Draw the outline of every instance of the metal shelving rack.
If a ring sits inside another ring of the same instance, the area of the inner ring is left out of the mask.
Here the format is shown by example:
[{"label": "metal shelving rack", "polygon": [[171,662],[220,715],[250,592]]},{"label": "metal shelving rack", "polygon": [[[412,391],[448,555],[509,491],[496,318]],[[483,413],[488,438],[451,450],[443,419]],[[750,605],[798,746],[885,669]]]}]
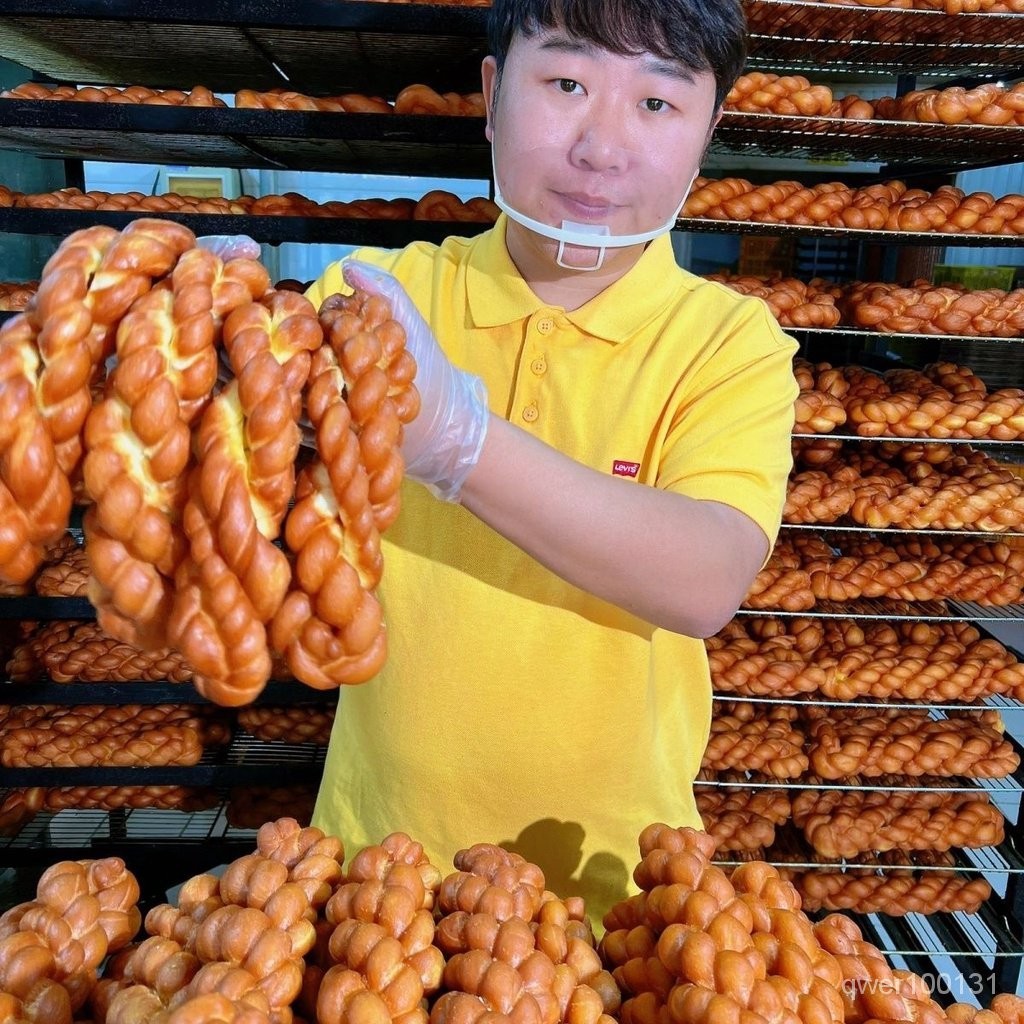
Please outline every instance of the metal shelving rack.
[{"label": "metal shelving rack", "polygon": [[[290,5],[214,0],[157,0],[144,11],[102,0],[0,0],[0,53],[59,81],[183,88],[201,83],[219,92],[284,87],[318,95],[354,91],[392,95],[407,84],[424,80],[439,90],[474,91],[483,54],[485,10],[434,4],[387,4],[349,0],[302,0]],[[18,101],[0,101],[0,146],[38,155],[154,162],[176,161],[234,166],[427,173],[486,178],[490,169],[480,120]],[[745,0],[753,45],[750,67],[771,70],[1000,78],[1024,70],[1024,18],[837,6],[800,0]],[[715,150],[743,155],[841,157],[907,167],[918,172],[1018,160],[1024,129],[926,125],[728,113],[716,135]],[[1002,989],[1018,988],[1024,939],[1020,931],[1024,861],[1011,834],[999,847],[959,853],[961,871],[1006,874],[1012,888],[984,910],[977,926],[953,915],[925,922],[938,938],[931,946],[921,938],[925,925],[909,919],[864,917],[859,922],[870,939],[920,971],[933,970],[932,951],[942,947],[964,971],[987,968],[985,957],[994,953]],[[209,866],[212,854],[236,855],[252,843],[227,825],[221,807],[184,816],[177,812],[108,812],[103,828],[54,839],[51,815],[42,815],[0,848],[7,861],[33,862],[44,844],[60,857],[149,849],[146,866],[172,848],[176,876]],[[213,785],[280,783],[284,764],[290,777],[315,783],[322,766],[322,749],[265,744],[242,735],[192,768],[75,770],[74,782],[118,783],[122,779]],[[485,225],[302,218],[156,214],[181,221],[201,235],[246,232],[261,241],[345,242],[391,246],[483,231]],[[1016,245],[1018,238],[743,223],[685,218],[677,226],[685,231],[831,237],[882,245]],[[988,622],[1024,618],[1024,606],[989,608],[962,602],[921,602],[910,613],[877,601],[822,603],[802,617]],[[117,703],[176,699],[182,688],[173,684],[42,684],[0,684],[4,699]],[[142,213],[0,208],[0,232],[61,235],[95,222],[121,227]],[[91,618],[92,610],[83,599],[20,598],[0,602],[0,618]],[[894,336],[845,329],[792,332],[805,340],[859,344]],[[3,770],[5,785],[49,785],[72,777],[60,769]],[[1024,774],[1004,780],[949,780],[949,789],[1020,794]],[[313,701],[324,696],[286,684],[270,684],[262,703]],[[805,784],[749,780],[716,784],[805,788]],[[744,611],[741,615],[787,615],[777,611]]]}]

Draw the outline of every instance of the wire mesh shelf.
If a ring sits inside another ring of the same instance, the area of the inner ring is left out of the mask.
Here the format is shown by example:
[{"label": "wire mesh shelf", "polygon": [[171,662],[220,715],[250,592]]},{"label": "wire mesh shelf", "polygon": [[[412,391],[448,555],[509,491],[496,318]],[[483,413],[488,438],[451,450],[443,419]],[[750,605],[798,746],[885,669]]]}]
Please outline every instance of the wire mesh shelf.
[{"label": "wire mesh shelf", "polygon": [[[78,704],[97,704],[108,705],[139,704],[143,705],[168,704],[209,705],[211,701],[197,692],[190,683],[134,681],[101,683],[89,682],[60,683],[42,680],[28,683],[0,682],[0,705],[26,704],[72,706]],[[270,681],[250,705],[270,705],[327,704],[333,706],[339,697],[337,691],[319,690],[291,681]]]},{"label": "wire mesh shelf", "polygon": [[788,531],[811,531],[828,535],[845,534],[917,535],[984,538],[996,542],[1014,538],[1024,538],[1024,533],[1012,532],[933,529],[929,528],[916,529],[899,527],[872,527],[841,522],[827,524],[815,523],[808,524],[783,522],[780,529]]},{"label": "wire mesh shelf", "polygon": [[913,334],[865,330],[844,327],[832,328],[804,328],[784,326],[785,332],[799,339],[810,341],[868,343],[881,341],[914,343],[929,342],[939,345],[945,343],[960,344],[987,343],[998,343],[1019,344],[1024,343],[1024,335],[1016,337],[972,336],[940,334]]},{"label": "wire mesh shelf", "polygon": [[833,440],[853,442],[890,442],[910,444],[937,444],[981,446],[1024,450],[1024,440],[1004,441],[987,438],[939,438],[925,437],[869,436],[847,434],[836,432],[832,433],[812,434],[796,433],[792,435],[795,439],[808,440]]},{"label": "wire mesh shelf", "polygon": [[1024,618],[1024,605],[986,606],[971,602],[947,601],[926,601],[910,603],[863,598],[846,602],[818,601],[812,609],[795,611],[741,608],[736,613],[741,616],[768,617],[798,617],[805,618],[908,621],[929,622],[949,622],[966,621],[985,622],[1018,621]]},{"label": "wire mesh shelf", "polygon": [[783,69],[820,73],[853,71],[884,75],[928,72],[937,76],[967,75],[999,77],[1024,65],[1024,34],[1019,16],[991,14],[949,16],[942,11],[895,9],[800,2],[796,0],[750,0],[745,4],[751,36],[750,67],[777,71]]},{"label": "wire mesh shelf", "polygon": [[996,708],[1000,710],[1024,710],[1024,704],[1016,701],[996,704],[988,697],[979,698],[975,703],[933,703],[909,700],[898,697],[892,700],[880,701],[868,698],[850,701],[834,699],[814,692],[799,696],[785,697],[771,697],[751,696],[723,691],[715,691],[712,696],[713,702],[751,704],[757,706],[787,706],[797,708],[838,708],[890,710],[895,709],[913,710],[956,711],[984,711]]}]

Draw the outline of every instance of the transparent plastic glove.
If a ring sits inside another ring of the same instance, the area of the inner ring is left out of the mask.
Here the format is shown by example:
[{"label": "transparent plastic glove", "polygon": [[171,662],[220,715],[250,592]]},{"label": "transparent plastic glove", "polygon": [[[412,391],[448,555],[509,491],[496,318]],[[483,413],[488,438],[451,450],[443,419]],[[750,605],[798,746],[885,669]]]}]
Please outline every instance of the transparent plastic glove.
[{"label": "transparent plastic glove", "polygon": [[259,259],[261,255],[260,244],[247,235],[210,235],[197,237],[196,241],[198,246],[210,252],[224,260],[239,258]]},{"label": "transparent plastic glove", "polygon": [[437,497],[457,503],[465,479],[478,461],[485,439],[488,421],[487,391],[481,379],[454,366],[441,349],[431,329],[399,282],[390,274],[374,266],[348,259],[343,265],[344,278],[352,287],[381,296],[389,302],[394,318],[406,331],[407,347],[417,362],[416,386],[421,396],[421,411],[413,422],[405,426],[402,450],[408,477],[425,484]]}]

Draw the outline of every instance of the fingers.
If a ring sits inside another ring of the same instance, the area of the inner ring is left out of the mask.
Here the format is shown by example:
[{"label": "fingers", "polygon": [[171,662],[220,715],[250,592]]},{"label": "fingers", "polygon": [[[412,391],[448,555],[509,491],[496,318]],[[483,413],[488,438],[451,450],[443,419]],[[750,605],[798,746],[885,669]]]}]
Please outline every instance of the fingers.
[{"label": "fingers", "polygon": [[260,244],[247,235],[211,235],[198,237],[196,241],[198,246],[207,250],[224,260],[239,258],[259,259],[261,254]]}]

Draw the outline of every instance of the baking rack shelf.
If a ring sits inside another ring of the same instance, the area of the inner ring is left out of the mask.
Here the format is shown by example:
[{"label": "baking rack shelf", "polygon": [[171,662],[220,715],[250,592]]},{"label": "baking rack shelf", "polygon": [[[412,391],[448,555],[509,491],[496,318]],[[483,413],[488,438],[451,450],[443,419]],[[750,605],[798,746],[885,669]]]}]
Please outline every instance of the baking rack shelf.
[{"label": "baking rack shelf", "polygon": [[[138,217],[165,217],[189,226],[197,235],[245,233],[259,241],[274,244],[282,242],[315,242],[376,245],[395,248],[416,240],[439,242],[449,235],[472,236],[485,230],[491,225],[470,222],[394,221],[353,218],[324,218],[293,216],[255,216],[22,208],[0,208],[0,233],[63,235],[94,224],[106,224],[119,229]],[[918,246],[1018,247],[1022,240],[1020,236],[868,231],[857,229],[840,229],[689,218],[682,218],[676,223],[680,231],[760,235],[845,238],[866,243]]]},{"label": "baking rack shelf", "polygon": [[[735,233],[746,235],[766,235],[782,237],[843,239],[871,244],[940,247],[950,246],[967,247],[1018,247],[1022,240],[1020,236],[1009,235],[953,234],[941,232],[882,231],[809,225],[798,225],[719,220],[708,218],[682,217],[677,222],[677,230],[692,232]],[[864,332],[876,336],[885,336],[878,332]]]},{"label": "baking rack shelf", "polygon": [[[43,101],[14,99],[0,101],[0,146],[37,156],[58,156],[151,163],[172,162],[199,165],[443,175],[486,179],[490,172],[490,155],[482,118],[332,113]],[[1021,151],[1024,128],[1016,126],[944,125],[909,122],[726,112],[712,140],[713,153],[842,159],[905,165],[981,166],[1015,161]]]},{"label": "baking rack shelf", "polygon": [[861,599],[856,601],[842,602],[819,601],[811,610],[791,612],[777,609],[739,609],[736,615],[760,617],[788,617],[869,620],[940,622],[968,621],[985,622],[1018,621],[1024,618],[1024,605],[986,606],[968,602],[930,601],[914,603],[913,612],[907,612],[907,602],[894,603],[878,599]]},{"label": "baking rack shelf", "polygon": [[[209,700],[198,693],[190,683],[148,682],[89,683],[77,682],[64,684],[47,681],[30,683],[0,682],[0,705],[28,704],[72,706],[78,704],[108,704],[112,705],[133,704],[212,704]],[[252,704],[260,705],[336,704],[339,691],[316,690],[297,682],[283,681],[270,681]]]},{"label": "baking rack shelf", "polygon": [[92,0],[26,2],[7,0],[0,4],[0,54],[56,79],[85,83],[135,83],[161,88],[201,83],[219,91],[282,87],[314,94],[336,94],[345,90],[393,95],[404,86],[421,80],[440,90],[468,91],[480,88],[480,63],[487,50],[484,40],[486,10],[447,5],[401,4],[324,0],[302,0],[288,5],[224,0],[158,0],[143,7]]},{"label": "baking rack shelf", "polygon": [[[418,3],[398,6],[350,0],[303,0],[287,5],[221,0],[162,0],[146,5],[145,18],[132,5],[112,5],[99,0],[0,3],[0,48],[11,58],[56,78],[84,82],[135,81],[157,87],[180,86],[183,73],[216,89],[290,87],[326,93],[345,88],[389,93],[412,80],[428,81],[437,88],[478,88],[480,59],[485,55],[486,9]],[[788,0],[746,0],[751,35],[750,67],[833,72],[848,71],[894,74],[917,71],[998,76],[1020,66],[1024,49],[1019,17],[994,15],[961,15],[954,19],[941,12],[850,8]]]},{"label": "baking rack shelf", "polygon": [[190,766],[47,768],[1,768],[0,777],[5,787],[88,785],[177,785],[190,786],[281,785],[284,779],[288,784],[317,783],[322,775],[325,748],[309,744],[264,743],[247,734],[237,733],[227,747],[207,750],[198,765]]},{"label": "baking rack shelf", "polygon": [[828,534],[867,534],[960,537],[979,537],[997,541],[1005,540],[1009,538],[1024,538],[1024,533],[983,531],[928,529],[910,529],[893,527],[881,528],[842,523],[822,524],[818,523],[798,524],[784,522],[780,527],[784,530],[797,530]]},{"label": "baking rack shelf", "polygon": [[856,442],[889,442],[911,444],[930,444],[967,445],[979,447],[997,448],[1024,452],[1024,440],[1004,441],[987,438],[948,438],[877,436],[866,436],[837,433],[814,434],[794,433],[792,438],[809,440],[822,439]]},{"label": "baking rack shelf", "polygon": [[76,157],[95,160],[301,170],[487,178],[490,173],[490,151],[481,118],[165,106],[0,99],[0,147],[40,157]]},{"label": "baking rack shelf", "polygon": [[983,14],[950,16],[941,11],[851,7],[783,0],[747,0],[746,7],[751,36],[750,67],[776,71],[783,68],[810,73],[855,71],[888,76],[917,72],[937,76],[966,75],[997,77],[1024,65],[1024,25],[1020,16]]},{"label": "baking rack shelf", "polygon": [[783,328],[785,332],[800,340],[813,341],[870,343],[879,341],[906,342],[910,343],[927,342],[937,345],[944,343],[959,344],[988,343],[1000,343],[1019,344],[1024,343],[1024,336],[1007,338],[990,336],[980,336],[937,334],[915,334],[862,330],[840,327],[830,329],[820,328],[803,328],[788,326]]}]

